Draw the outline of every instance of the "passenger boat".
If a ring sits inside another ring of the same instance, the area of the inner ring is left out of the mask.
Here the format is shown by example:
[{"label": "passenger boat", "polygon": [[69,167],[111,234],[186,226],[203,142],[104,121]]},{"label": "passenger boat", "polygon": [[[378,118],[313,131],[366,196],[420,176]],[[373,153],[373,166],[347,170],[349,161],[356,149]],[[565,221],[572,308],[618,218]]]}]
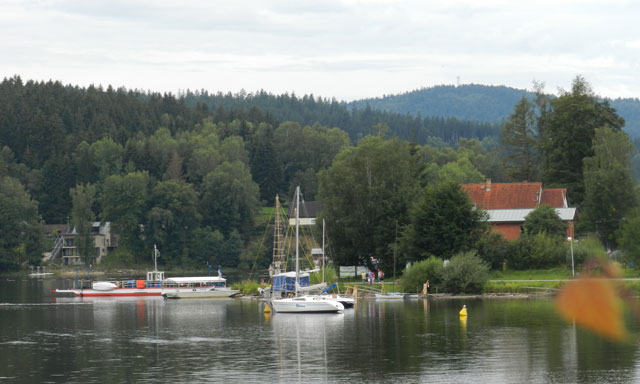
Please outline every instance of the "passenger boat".
[{"label": "passenger boat", "polygon": [[72,289],[56,289],[51,292],[61,295],[71,295],[81,297],[118,297],[141,296],[162,296],[166,298],[199,298],[222,297],[233,297],[240,292],[226,287],[226,279],[220,276],[178,277],[164,279],[164,272],[158,271],[149,271],[146,280],[102,281],[79,281],[77,286]]},{"label": "passenger boat", "polygon": [[206,277],[183,277],[169,278],[165,280],[161,296],[167,299],[211,298],[228,298],[238,295],[240,291],[226,287],[226,279],[219,276],[208,276]]},{"label": "passenger boat", "polygon": [[81,280],[76,281],[73,289],[55,289],[51,292],[58,295],[69,295],[81,297],[117,297],[140,296],[161,296],[164,284],[164,272],[155,270],[147,272],[147,276],[146,280],[101,281]]},{"label": "passenger boat", "polygon": [[[119,297],[142,296],[160,296],[164,295],[171,296],[176,293],[191,292],[191,296],[202,294],[204,298],[212,296],[214,291],[216,295],[225,295],[222,297],[231,297],[239,292],[226,288],[226,280],[221,275],[220,269],[217,277],[210,276],[198,277],[178,277],[165,279],[164,272],[157,270],[157,261],[158,251],[154,246],[154,270],[147,272],[146,280],[103,281],[77,280],[73,289],[55,289],[51,292],[58,295],[67,295],[81,297]],[[217,290],[212,291],[213,287]]]}]

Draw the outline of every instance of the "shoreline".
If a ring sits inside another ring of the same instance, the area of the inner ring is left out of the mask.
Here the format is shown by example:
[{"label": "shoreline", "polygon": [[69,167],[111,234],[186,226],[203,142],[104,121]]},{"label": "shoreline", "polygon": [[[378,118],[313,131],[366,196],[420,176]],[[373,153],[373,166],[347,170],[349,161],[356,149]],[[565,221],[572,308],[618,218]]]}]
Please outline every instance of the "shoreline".
[{"label": "shoreline", "polygon": [[480,299],[527,299],[546,298],[556,296],[553,292],[522,293],[515,292],[513,293],[488,293],[472,295],[464,295],[442,294],[427,294],[425,298],[432,300],[457,300]]}]

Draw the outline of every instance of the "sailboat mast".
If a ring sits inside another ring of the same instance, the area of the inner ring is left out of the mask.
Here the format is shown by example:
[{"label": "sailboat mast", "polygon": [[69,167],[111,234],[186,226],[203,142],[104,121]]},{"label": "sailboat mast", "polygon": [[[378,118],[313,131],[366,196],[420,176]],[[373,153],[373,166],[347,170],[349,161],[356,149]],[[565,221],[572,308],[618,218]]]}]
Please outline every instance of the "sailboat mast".
[{"label": "sailboat mast", "polygon": [[286,272],[286,267],[282,237],[281,208],[278,195],[276,195],[275,202],[275,221],[274,236],[273,257],[273,261],[274,273],[277,274],[284,272]]},{"label": "sailboat mast", "polygon": [[295,286],[295,296],[297,297],[298,293],[299,277],[299,218],[300,188],[301,187],[297,186],[296,191],[296,237],[295,260],[296,275]]},{"label": "sailboat mast", "polygon": [[324,284],[325,280],[325,233],[325,221],[323,218],[323,225],[322,230],[323,228],[322,237],[322,281]]},{"label": "sailboat mast", "polygon": [[154,272],[157,272],[157,256],[158,252],[157,247],[154,243],[154,250],[153,254],[154,264]]}]

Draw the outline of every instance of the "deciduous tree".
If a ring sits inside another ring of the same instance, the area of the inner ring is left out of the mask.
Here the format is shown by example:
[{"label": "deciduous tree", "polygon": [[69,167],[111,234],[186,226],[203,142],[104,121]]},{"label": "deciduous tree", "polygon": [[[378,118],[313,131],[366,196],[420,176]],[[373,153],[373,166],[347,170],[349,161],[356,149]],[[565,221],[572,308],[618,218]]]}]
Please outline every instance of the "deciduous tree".
[{"label": "deciduous tree", "polygon": [[114,175],[107,178],[104,183],[99,199],[102,210],[101,217],[103,221],[111,221],[115,232],[119,234],[119,245],[135,255],[138,261],[147,260],[148,251],[145,247],[144,238],[144,226],[149,200],[149,174],[145,172],[137,172],[122,176]]},{"label": "deciduous tree", "polygon": [[95,215],[93,211],[93,205],[96,194],[96,190],[95,186],[88,184],[85,185],[81,184],[70,190],[70,194],[72,198],[72,203],[71,222],[78,234],[77,242],[76,246],[80,257],[86,266],[92,264],[97,256],[93,238],[91,236],[92,224],[95,219]]},{"label": "deciduous tree", "polygon": [[33,232],[39,222],[37,207],[37,202],[32,199],[19,181],[6,175],[5,177],[0,178],[0,271],[5,271],[17,268],[25,261],[40,262],[41,254],[39,258],[35,259],[38,255],[31,254],[28,259],[25,250],[25,243]]},{"label": "deciduous tree", "polygon": [[592,230],[596,230],[602,242],[609,247],[616,246],[614,234],[621,224],[625,215],[638,205],[634,191],[635,183],[632,176],[631,157],[635,150],[627,134],[622,131],[614,130],[606,126],[595,130],[595,137],[593,141],[593,156],[584,159],[584,172],[586,192],[584,202],[584,222],[589,223]]},{"label": "deciduous tree", "polygon": [[567,224],[561,220],[554,208],[547,205],[542,205],[535,209],[525,217],[524,228],[524,232],[528,234],[533,235],[540,233],[545,233],[551,236],[556,236],[562,238],[566,237],[566,232]]},{"label": "deciduous tree", "polygon": [[258,186],[252,179],[249,170],[242,162],[237,161],[232,163],[224,162],[212,172],[205,176],[202,187],[203,191],[200,203],[200,210],[203,215],[203,223],[215,230],[220,230],[227,238],[234,229],[241,234],[246,234],[252,229],[255,213],[258,206],[259,192]]},{"label": "deciduous tree", "polygon": [[320,173],[319,196],[323,206],[322,217],[326,219],[328,236],[337,255],[336,261],[344,265],[363,265],[371,255],[379,259],[383,268],[388,271],[392,268],[393,256],[392,245],[395,241],[396,223],[402,227],[407,221],[407,213],[419,189],[416,158],[411,154],[409,143],[396,139],[386,140],[380,137],[367,136],[355,147],[346,148],[338,155],[329,169]]},{"label": "deciduous tree", "polygon": [[486,231],[486,214],[483,210],[474,208],[467,193],[454,183],[446,183],[426,187],[418,203],[411,212],[411,223],[405,232],[403,241],[407,244],[411,260],[421,260],[427,258],[431,255],[447,259],[459,252],[471,249],[478,240],[480,235]]},{"label": "deciduous tree", "polygon": [[583,77],[577,76],[573,82],[571,92],[566,92],[551,101],[552,112],[548,115],[548,120],[544,137],[543,157],[544,171],[544,180],[547,184],[560,186],[568,188],[568,197],[573,205],[580,206],[584,200],[585,188],[584,184],[583,163],[583,158],[593,156],[593,141],[596,129],[608,124],[612,131],[617,132],[624,126],[624,121],[606,101],[599,100]]}]

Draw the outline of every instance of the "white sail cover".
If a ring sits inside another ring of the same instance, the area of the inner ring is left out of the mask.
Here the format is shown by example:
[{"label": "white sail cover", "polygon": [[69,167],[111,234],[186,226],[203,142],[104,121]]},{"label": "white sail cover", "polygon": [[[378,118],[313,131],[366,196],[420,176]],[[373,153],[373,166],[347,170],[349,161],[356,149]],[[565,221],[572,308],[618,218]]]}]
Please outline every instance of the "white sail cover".
[{"label": "white sail cover", "polygon": [[302,287],[296,283],[297,287],[297,290],[300,292],[304,292],[316,290],[321,290],[327,287],[327,283],[323,283],[312,285]]}]

